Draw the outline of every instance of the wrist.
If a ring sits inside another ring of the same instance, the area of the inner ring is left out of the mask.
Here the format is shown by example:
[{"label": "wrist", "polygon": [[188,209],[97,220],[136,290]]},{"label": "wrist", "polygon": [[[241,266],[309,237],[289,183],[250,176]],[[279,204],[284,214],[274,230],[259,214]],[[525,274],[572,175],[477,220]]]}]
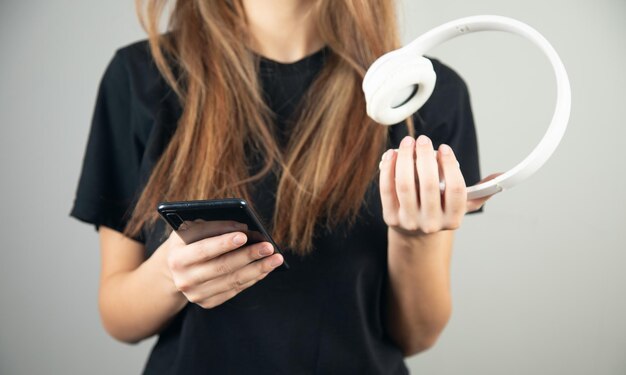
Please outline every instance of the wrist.
[{"label": "wrist", "polygon": [[417,265],[431,265],[440,264],[446,267],[449,262],[450,252],[452,248],[454,231],[447,230],[429,234],[407,235],[399,232],[389,227],[388,232],[388,258],[390,262],[397,262],[411,264],[415,267]]},{"label": "wrist", "polygon": [[168,259],[170,248],[167,241],[160,246],[159,246],[145,264],[149,265],[158,276],[159,286],[169,295],[186,301],[185,297],[177,288],[174,282],[168,263]]},{"label": "wrist", "polygon": [[443,230],[432,233],[426,233],[419,231],[411,231],[398,227],[388,226],[388,236],[389,242],[394,242],[406,247],[417,247],[435,244],[447,235],[454,232],[454,230]]}]

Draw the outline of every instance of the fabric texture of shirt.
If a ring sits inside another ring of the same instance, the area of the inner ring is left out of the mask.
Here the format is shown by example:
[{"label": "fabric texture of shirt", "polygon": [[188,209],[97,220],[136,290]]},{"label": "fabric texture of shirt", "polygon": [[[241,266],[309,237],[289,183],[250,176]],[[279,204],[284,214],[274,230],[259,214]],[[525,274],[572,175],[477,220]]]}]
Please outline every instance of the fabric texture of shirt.
[{"label": "fabric texture of shirt", "polygon": [[[383,220],[377,182],[375,178],[369,188],[357,221],[353,226],[341,225],[333,230],[316,233],[313,254],[303,257],[287,252],[283,255],[291,267],[288,271],[271,273],[263,280],[216,308],[206,310],[190,302],[161,332],[143,372],[150,374],[408,374],[401,351],[390,339],[385,328],[385,302],[387,283],[387,228]],[[77,192],[71,216],[97,226],[103,225],[122,232],[129,218],[132,206],[176,128],[182,109],[175,95],[157,70],[146,41],[141,41],[117,50],[101,81]],[[436,146],[444,142],[453,148],[468,186],[479,181],[478,151],[468,92],[464,82],[454,71],[433,59],[437,82],[432,96],[415,116],[417,134],[427,134]],[[290,115],[323,66],[330,51],[326,48],[295,63],[283,64],[261,57],[259,74],[267,103],[275,114],[280,137],[289,137]],[[270,175],[257,186],[251,202],[264,221],[272,218],[276,180]],[[164,222],[160,221],[153,229],[144,231],[137,239],[145,244],[147,258],[164,242]],[[407,132],[405,125],[390,126],[390,147],[396,147]]]}]

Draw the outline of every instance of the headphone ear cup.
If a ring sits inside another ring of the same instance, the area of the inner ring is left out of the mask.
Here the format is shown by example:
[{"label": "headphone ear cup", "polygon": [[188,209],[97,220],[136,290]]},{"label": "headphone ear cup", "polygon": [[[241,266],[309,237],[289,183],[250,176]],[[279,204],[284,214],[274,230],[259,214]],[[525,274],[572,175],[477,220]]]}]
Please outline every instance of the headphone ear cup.
[{"label": "headphone ear cup", "polygon": [[365,95],[368,116],[377,122],[386,125],[399,123],[413,114],[425,103],[433,92],[436,81],[436,76],[431,61],[421,56],[405,52],[401,50],[396,50],[384,55],[373,64],[365,75],[362,87]]}]

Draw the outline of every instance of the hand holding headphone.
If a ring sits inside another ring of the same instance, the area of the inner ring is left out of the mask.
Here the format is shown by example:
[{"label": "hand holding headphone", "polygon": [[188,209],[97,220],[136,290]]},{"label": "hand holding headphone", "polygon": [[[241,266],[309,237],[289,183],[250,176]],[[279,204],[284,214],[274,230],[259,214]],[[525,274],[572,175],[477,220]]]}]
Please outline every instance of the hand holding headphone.
[{"label": "hand holding headphone", "polygon": [[510,188],[529,177],[543,165],[556,149],[567,127],[571,105],[571,92],[567,73],[556,51],[542,35],[528,25],[510,18],[484,15],[464,18],[446,23],[427,32],[403,48],[387,53],[375,61],[367,71],[362,85],[367,105],[367,113],[374,120],[384,125],[391,125],[401,122],[417,111],[428,99],[434,90],[436,78],[431,61],[421,55],[432,48],[448,40],[464,34],[481,31],[503,31],[517,34],[531,41],[543,51],[551,63],[556,77],[557,95],[555,110],[550,124],[543,138],[530,154],[512,169],[493,179],[468,188],[468,199],[474,199],[490,195]]}]

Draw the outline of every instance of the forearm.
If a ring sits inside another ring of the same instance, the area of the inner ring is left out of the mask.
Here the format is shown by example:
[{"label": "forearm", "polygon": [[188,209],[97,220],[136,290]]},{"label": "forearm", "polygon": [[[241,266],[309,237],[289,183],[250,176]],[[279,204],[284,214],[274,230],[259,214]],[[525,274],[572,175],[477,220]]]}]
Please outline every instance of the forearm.
[{"label": "forearm", "polygon": [[449,281],[450,256],[452,247],[453,231],[443,231],[427,235],[411,236],[404,236],[392,229],[388,229],[389,306],[388,327],[390,336],[403,350],[407,356],[431,347],[447,323],[451,313],[451,301]]},{"label": "forearm", "polygon": [[163,272],[164,253],[158,249],[154,255],[133,270],[116,273],[108,276],[101,281],[99,296],[99,308],[104,327],[116,339],[130,343],[139,341],[158,333],[170,320],[177,313],[185,306],[188,301]]}]

